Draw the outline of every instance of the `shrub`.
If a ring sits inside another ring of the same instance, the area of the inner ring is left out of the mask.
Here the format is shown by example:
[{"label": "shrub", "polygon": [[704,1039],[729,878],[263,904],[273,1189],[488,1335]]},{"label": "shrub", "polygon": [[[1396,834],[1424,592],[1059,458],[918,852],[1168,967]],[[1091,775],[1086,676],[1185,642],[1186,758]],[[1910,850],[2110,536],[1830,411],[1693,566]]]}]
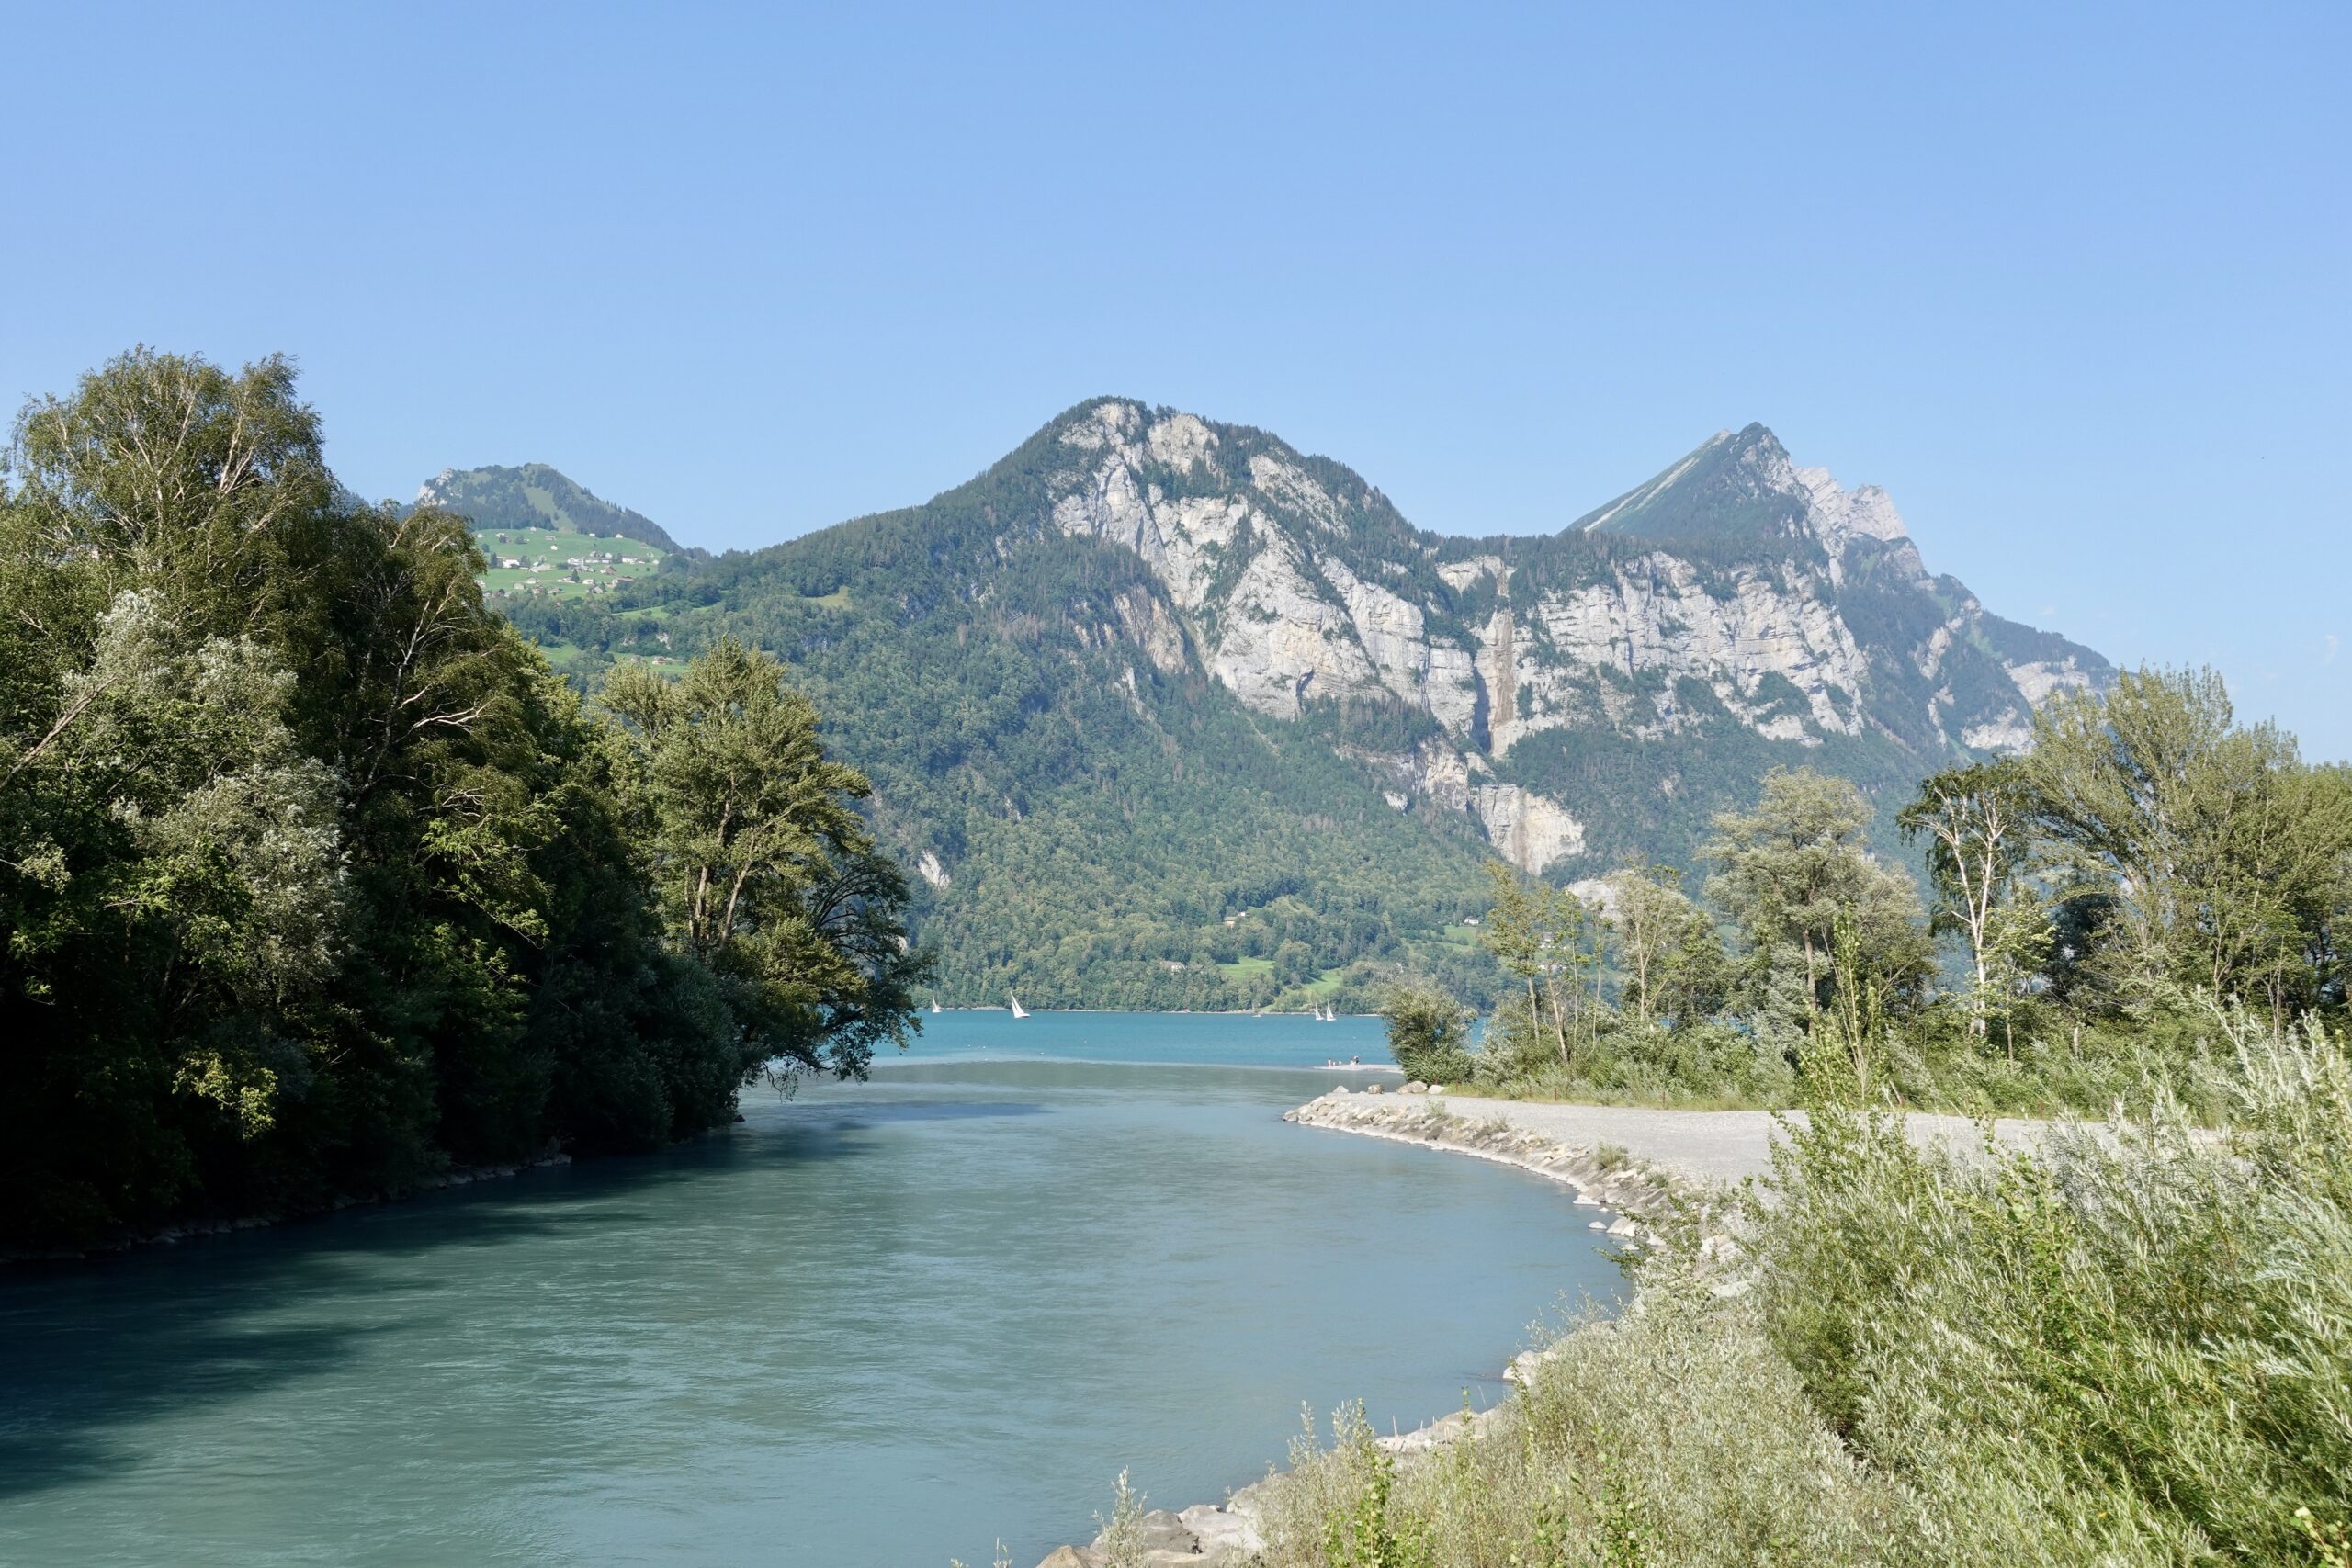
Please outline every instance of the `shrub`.
[{"label": "shrub", "polygon": [[2311,1540],[2296,1512],[2308,1507],[2324,1532],[2352,1515],[2352,1080],[2340,1044],[2311,1021],[2278,1034],[2234,1009],[2212,1017],[2238,1054],[2229,1139],[2200,1134],[2177,1100],[2160,1088],[2145,1119],[2066,1131],[2037,1156],[1921,1152],[1891,1115],[1822,1112],[1793,1136],[1779,1172],[1780,1202],[1757,1217],[1760,1280],[1771,1337],[1825,1416],[1860,1456],[1919,1492],[1923,1530],[1951,1561],[2173,1561],[2212,1553],[2233,1562],[2309,1562]]},{"label": "shrub", "polygon": [[1461,1083],[1471,1077],[1475,1062],[1466,1049],[1471,1020],[1469,1012],[1444,992],[1428,987],[1396,987],[1383,996],[1380,1011],[1386,1023],[1390,1052],[1408,1077],[1434,1083]]},{"label": "shrub", "polygon": [[1491,1568],[1573,1563],[1671,1565],[1735,1562],[2150,1565],[2208,1562],[2344,1567],[2352,1529],[2352,1071],[2342,1041],[2309,1021],[2280,1031],[2234,1008],[2207,1010],[2206,1025],[2230,1050],[2211,1082],[2229,1131],[2210,1133],[2159,1077],[2142,1117],[2063,1130],[2031,1158],[1998,1147],[1921,1148],[1889,1111],[1823,1108],[1793,1124],[1770,1190],[1745,1205],[1738,1276],[1705,1265],[1694,1235],[1672,1235],[1641,1268],[1639,1304],[1618,1321],[1585,1321],[1563,1337],[1478,1438],[1392,1464],[1355,1413],[1343,1413],[1328,1449],[1305,1440],[1269,1503],[1269,1568],[1423,1561]]}]

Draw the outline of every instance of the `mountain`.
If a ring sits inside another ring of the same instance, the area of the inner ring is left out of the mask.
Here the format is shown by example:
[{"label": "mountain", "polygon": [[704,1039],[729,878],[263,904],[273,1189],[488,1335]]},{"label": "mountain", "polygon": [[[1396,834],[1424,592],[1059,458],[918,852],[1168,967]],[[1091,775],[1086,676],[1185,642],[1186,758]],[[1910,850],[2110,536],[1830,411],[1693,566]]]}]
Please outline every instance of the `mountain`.
[{"label": "mountain", "polygon": [[1636,855],[1687,863],[1717,809],[1748,801],[1771,765],[1804,763],[1857,779],[1890,816],[1923,774],[1957,758],[2020,745],[2031,707],[2053,690],[2110,678],[2096,652],[1990,615],[1956,580],[1929,575],[1886,494],[1797,466],[1762,425],[1716,436],[1645,484],[1552,535],[1471,539],[1420,531],[1354,471],[1252,429],[1110,398],[1066,412],[984,474],[931,501],[639,585],[615,602],[516,609],[517,620],[591,674],[601,660],[682,654],[729,633],[786,656],[822,705],[841,753],[875,777],[874,821],[925,878],[922,929],[943,950],[945,995],[988,1000],[1009,983],[1046,1004],[1207,1006],[1363,987],[1383,966],[1408,963],[1477,985],[1460,919],[1481,906],[1476,867],[1490,852],[1559,881],[1599,874]]},{"label": "mountain", "polygon": [[438,507],[468,516],[479,529],[553,529],[583,535],[623,537],[649,544],[669,554],[682,554],[681,548],[662,527],[637,512],[605,502],[551,467],[535,463],[514,467],[487,467],[464,469],[446,468],[420,487],[413,504]]}]

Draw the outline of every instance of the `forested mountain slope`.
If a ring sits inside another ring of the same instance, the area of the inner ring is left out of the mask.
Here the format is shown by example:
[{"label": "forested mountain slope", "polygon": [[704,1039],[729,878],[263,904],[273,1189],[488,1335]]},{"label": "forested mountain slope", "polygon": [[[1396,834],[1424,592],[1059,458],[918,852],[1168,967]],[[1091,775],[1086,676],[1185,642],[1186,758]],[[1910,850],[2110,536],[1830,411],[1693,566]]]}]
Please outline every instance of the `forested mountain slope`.
[{"label": "forested mountain slope", "polygon": [[1921,775],[1962,755],[2018,745],[2030,707],[2053,690],[2110,678],[2096,652],[1987,614],[1956,580],[1929,576],[1886,495],[1797,467],[1763,426],[1718,435],[1648,483],[1552,535],[1471,539],[1420,531],[1355,472],[1258,431],[1113,398],[1061,415],[985,474],[931,501],[648,582],[612,604],[529,606],[526,630],[580,649],[586,672],[608,659],[682,657],[728,631],[779,652],[810,686],[848,758],[875,777],[876,825],[926,879],[920,930],[941,949],[943,995],[992,1000],[1010,984],[1041,1004],[1216,1006],[1340,986],[1403,962],[1471,977],[1459,919],[1480,906],[1474,869],[1490,852],[1557,881],[1599,874],[1634,856],[1686,861],[1716,809],[1747,800],[1770,765],[1805,764],[1856,779],[1891,811]]}]

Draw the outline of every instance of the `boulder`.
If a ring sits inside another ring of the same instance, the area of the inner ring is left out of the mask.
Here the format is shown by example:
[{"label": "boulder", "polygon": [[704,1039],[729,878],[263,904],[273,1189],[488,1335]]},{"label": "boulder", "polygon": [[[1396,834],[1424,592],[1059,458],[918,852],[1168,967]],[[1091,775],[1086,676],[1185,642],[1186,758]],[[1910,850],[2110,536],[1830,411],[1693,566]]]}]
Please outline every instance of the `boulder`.
[{"label": "boulder", "polygon": [[1384,1086],[1380,1083],[1375,1081],[1367,1086],[1364,1092],[1376,1095],[1384,1092]]},{"label": "boulder", "polygon": [[[1136,1520],[1135,1536],[1141,1568],[1204,1568],[1195,1536],[1178,1515],[1163,1508],[1144,1513]],[[1110,1561],[1109,1532],[1105,1531],[1074,1560],[1084,1568],[1099,1568]],[[1039,1568],[1069,1568],[1069,1564],[1049,1562]]]},{"label": "boulder", "polygon": [[1202,1556],[1210,1563],[1242,1558],[1265,1551],[1266,1541],[1251,1518],[1208,1505],[1197,1505],[1182,1511],[1179,1517],[1197,1540]]},{"label": "boulder", "polygon": [[1057,1548],[1038,1564],[1038,1568],[1100,1568],[1100,1560],[1091,1553],[1069,1545],[1065,1545]]},{"label": "boulder", "polygon": [[1143,1514],[1137,1521],[1137,1539],[1146,1552],[1166,1551],[1190,1555],[1197,1551],[1198,1545],[1193,1533],[1176,1513],[1164,1509],[1155,1509]]}]

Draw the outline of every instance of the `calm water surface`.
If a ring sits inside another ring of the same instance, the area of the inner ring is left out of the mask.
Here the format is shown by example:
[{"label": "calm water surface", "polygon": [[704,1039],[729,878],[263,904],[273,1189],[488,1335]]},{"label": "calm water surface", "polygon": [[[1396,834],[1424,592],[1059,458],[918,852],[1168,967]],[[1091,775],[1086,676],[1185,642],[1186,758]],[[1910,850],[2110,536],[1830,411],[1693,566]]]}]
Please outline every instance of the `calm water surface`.
[{"label": "calm water surface", "polygon": [[932,1018],[925,1042],[862,1086],[807,1086],[792,1103],[752,1094],[734,1134],[657,1156],[563,1168],[294,1225],[0,1279],[0,1562],[36,1564],[775,1564],[793,1568],[944,1568],[950,1554],[981,1564],[1001,1536],[1022,1565],[1089,1528],[1119,1469],[1169,1506],[1217,1498],[1280,1457],[1301,1412],[1361,1398],[1378,1425],[1413,1425],[1499,1392],[1491,1376],[1562,1296],[1613,1299],[1619,1281],[1561,1189],[1495,1165],[1283,1124],[1281,1111],[1330,1086],[1326,1056],[1385,1060],[1371,1021],[1004,1013]]}]

